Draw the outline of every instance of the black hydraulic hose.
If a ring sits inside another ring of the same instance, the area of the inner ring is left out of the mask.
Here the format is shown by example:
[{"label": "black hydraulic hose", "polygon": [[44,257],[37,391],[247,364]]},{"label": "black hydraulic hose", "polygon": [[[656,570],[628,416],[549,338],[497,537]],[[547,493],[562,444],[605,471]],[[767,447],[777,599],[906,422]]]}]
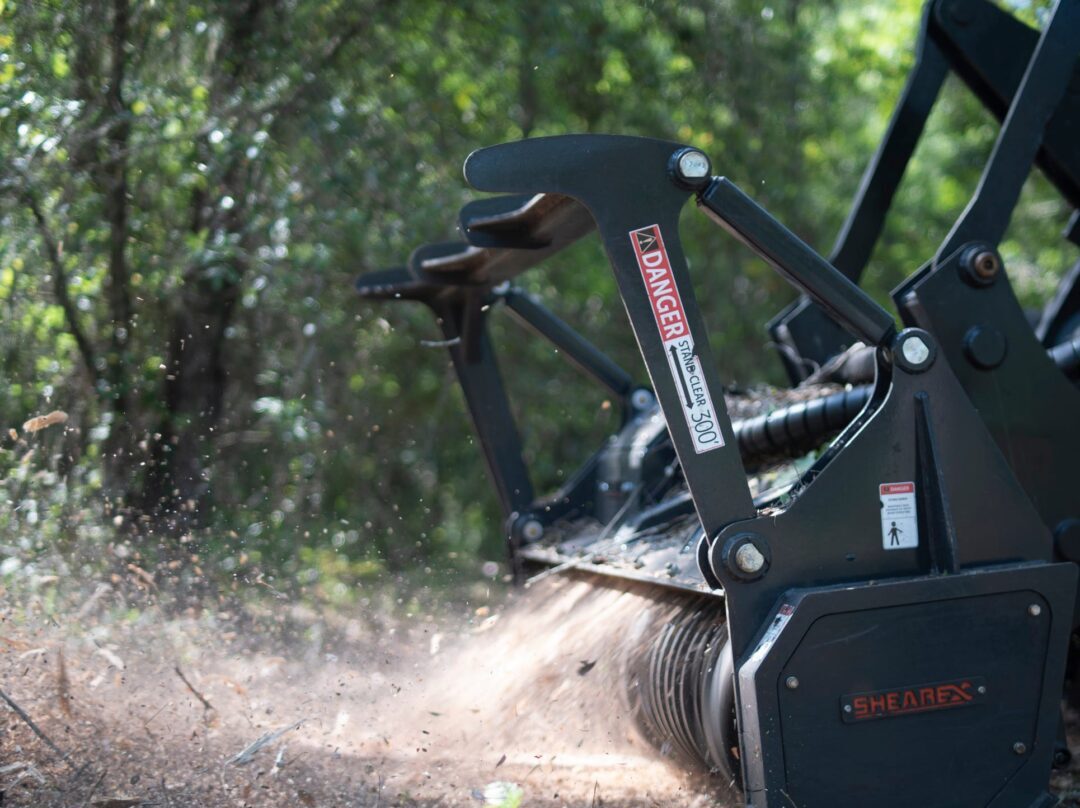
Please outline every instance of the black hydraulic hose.
[{"label": "black hydraulic hose", "polygon": [[869,400],[872,390],[872,385],[860,385],[832,394],[782,407],[769,413],[734,422],[733,428],[744,463],[748,466],[780,456],[798,455],[815,448],[832,435],[843,429],[863,408]]}]

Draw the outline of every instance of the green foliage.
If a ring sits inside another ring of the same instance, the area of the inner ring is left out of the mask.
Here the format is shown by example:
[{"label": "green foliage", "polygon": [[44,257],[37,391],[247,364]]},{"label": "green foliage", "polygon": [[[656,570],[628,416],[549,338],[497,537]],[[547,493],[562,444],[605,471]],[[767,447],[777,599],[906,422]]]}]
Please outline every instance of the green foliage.
[{"label": "green foliage", "polygon": [[[71,415],[63,441],[29,459],[9,440],[0,451],[7,507],[0,510],[4,542],[25,534],[68,547],[102,537],[64,517],[76,498],[132,504],[165,437],[193,432],[205,491],[194,545],[225,571],[257,566],[303,582],[313,569],[331,600],[373,572],[428,562],[451,566],[502,556],[497,511],[444,352],[421,345],[439,334],[424,309],[362,303],[350,291],[357,273],[398,264],[421,242],[451,238],[457,208],[470,196],[461,179],[461,160],[475,147],[524,136],[598,130],[690,141],[817,249],[827,252],[911,66],[921,3],[837,1],[767,5],[747,0],[576,0],[493,3],[185,0],[131,4],[124,42],[110,49],[122,0],[0,1],[0,300],[0,424],[16,427],[28,416],[59,407]],[[997,128],[963,88],[953,82],[938,106],[868,273],[867,286],[879,298],[929,257],[972,192]],[[782,380],[761,325],[793,294],[774,273],[701,217],[687,213],[685,233],[695,279],[725,377],[733,383]],[[498,322],[495,330],[539,480],[555,486],[612,425],[611,404],[588,392],[552,351],[520,338],[512,323]],[[522,282],[641,377],[641,367],[600,248],[589,241]],[[1003,250],[1026,304],[1044,299],[1072,256],[1056,237],[1067,211],[1041,178],[1034,178]],[[225,390],[220,412],[180,408],[169,398],[177,342],[217,327]],[[126,175],[123,226],[115,218],[115,169]],[[130,297],[131,317],[119,316],[114,296],[122,283]],[[119,108],[109,97],[118,59],[124,68]],[[93,349],[89,363],[72,331],[76,321]],[[57,271],[62,271],[71,309],[58,297]],[[126,278],[115,277],[118,232]],[[1044,4],[1020,9],[1034,20]]]}]

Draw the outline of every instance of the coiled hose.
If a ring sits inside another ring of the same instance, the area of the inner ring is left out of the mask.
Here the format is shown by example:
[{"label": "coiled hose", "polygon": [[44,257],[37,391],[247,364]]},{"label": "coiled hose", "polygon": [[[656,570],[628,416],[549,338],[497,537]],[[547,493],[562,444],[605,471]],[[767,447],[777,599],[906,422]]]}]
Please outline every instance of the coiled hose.
[{"label": "coiled hose", "polygon": [[752,467],[782,457],[798,456],[815,448],[832,435],[843,429],[865,406],[872,393],[872,385],[860,385],[832,394],[782,407],[769,413],[735,422],[733,426],[740,452],[746,465]]}]

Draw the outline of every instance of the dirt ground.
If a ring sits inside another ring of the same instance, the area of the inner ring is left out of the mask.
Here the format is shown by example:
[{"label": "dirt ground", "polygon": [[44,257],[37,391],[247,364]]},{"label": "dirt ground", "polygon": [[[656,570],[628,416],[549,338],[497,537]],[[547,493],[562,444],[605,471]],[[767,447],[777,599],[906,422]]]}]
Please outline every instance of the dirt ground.
[{"label": "dirt ground", "polygon": [[[81,808],[298,806],[302,807],[481,806],[503,782],[521,789],[521,806],[663,806],[735,806],[726,784],[664,759],[636,731],[626,693],[626,650],[646,630],[657,609],[639,594],[593,587],[580,580],[551,578],[499,610],[478,609],[458,623],[417,618],[376,626],[370,620],[337,618],[282,604],[276,617],[306,627],[289,641],[262,632],[259,621],[222,613],[165,619],[151,609],[125,619],[99,619],[92,606],[63,624],[56,620],[34,627],[0,619],[0,688],[12,704],[0,703],[0,805]],[[1067,774],[1055,783],[1069,805],[1080,805]]]},{"label": "dirt ground", "polygon": [[[621,658],[611,647],[611,636],[630,636],[649,606],[632,593],[596,589],[583,582],[549,579],[503,611],[477,610],[459,627],[420,619],[375,630],[364,620],[329,620],[304,612],[289,617],[308,625],[301,640],[287,645],[249,633],[229,614],[165,620],[148,611],[133,621],[23,627],[0,623],[0,688],[26,715],[0,704],[0,785],[3,805],[128,807],[328,806],[482,806],[485,786],[506,781],[522,789],[522,806],[723,806],[724,785],[664,760],[641,738],[628,714]],[[24,718],[29,718],[56,749],[37,736]]]}]

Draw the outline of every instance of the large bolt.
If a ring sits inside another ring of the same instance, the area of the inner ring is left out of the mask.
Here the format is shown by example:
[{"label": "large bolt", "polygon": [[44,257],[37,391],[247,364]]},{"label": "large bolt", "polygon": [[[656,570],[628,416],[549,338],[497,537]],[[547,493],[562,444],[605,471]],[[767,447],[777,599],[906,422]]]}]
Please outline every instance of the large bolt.
[{"label": "large bolt", "polygon": [[916,336],[904,341],[902,351],[905,359],[913,365],[921,365],[930,357],[930,349],[920,337]]},{"label": "large bolt", "polygon": [[1034,603],[1028,606],[1028,614],[1032,617],[1036,617],[1040,616],[1042,612],[1042,607],[1038,604]]},{"label": "large bolt", "polygon": [[764,567],[766,560],[764,556],[761,552],[753,543],[747,542],[737,549],[735,555],[735,564],[740,571],[750,575],[754,575],[760,572]]},{"label": "large bolt", "polygon": [[973,263],[973,271],[980,277],[988,280],[993,278],[997,275],[1001,268],[1001,263],[996,253],[992,251],[987,250],[978,253],[974,256]]},{"label": "large bolt", "polygon": [[653,395],[650,391],[643,388],[637,388],[631,393],[630,402],[634,409],[641,411],[646,410],[653,406],[655,399]]},{"label": "large bolt", "polygon": [[704,153],[697,149],[686,147],[675,152],[672,156],[669,169],[677,184],[692,190],[701,189],[708,181],[711,174],[711,166],[708,158]]},{"label": "large bolt", "polygon": [[928,369],[933,363],[935,356],[934,342],[928,333],[920,329],[905,329],[896,338],[893,344],[893,353],[896,363],[904,370],[914,373],[919,373]]},{"label": "large bolt", "polygon": [[703,153],[693,150],[688,150],[679,157],[678,164],[678,170],[681,177],[685,179],[700,179],[708,176],[710,167],[708,158]]},{"label": "large bolt", "polygon": [[[744,581],[751,581],[762,577],[767,571],[771,563],[771,555],[767,540],[758,534],[746,532],[736,534],[725,540],[721,546],[714,544],[714,548],[719,554],[719,562],[734,578]],[[714,559],[712,568],[716,569],[716,563]]]},{"label": "large bolt", "polygon": [[1002,263],[999,255],[994,249],[985,245],[976,245],[967,249],[962,255],[961,262],[965,279],[978,286],[987,286],[993,283],[1002,268]]},{"label": "large bolt", "polygon": [[785,683],[786,687],[791,690],[794,690],[798,688],[800,683],[798,678],[793,675],[786,677]]},{"label": "large bolt", "polygon": [[1026,744],[1022,742],[1018,741],[1013,744],[1012,749],[1016,755],[1022,755],[1026,754],[1027,750]]},{"label": "large bolt", "polygon": [[523,523],[521,530],[522,538],[530,542],[536,541],[543,537],[544,533],[544,526],[538,519],[529,519]]},{"label": "large bolt", "polygon": [[970,363],[983,370],[991,370],[999,366],[1005,359],[1008,347],[1005,335],[996,327],[988,325],[977,325],[968,330],[963,341],[964,353]]}]

